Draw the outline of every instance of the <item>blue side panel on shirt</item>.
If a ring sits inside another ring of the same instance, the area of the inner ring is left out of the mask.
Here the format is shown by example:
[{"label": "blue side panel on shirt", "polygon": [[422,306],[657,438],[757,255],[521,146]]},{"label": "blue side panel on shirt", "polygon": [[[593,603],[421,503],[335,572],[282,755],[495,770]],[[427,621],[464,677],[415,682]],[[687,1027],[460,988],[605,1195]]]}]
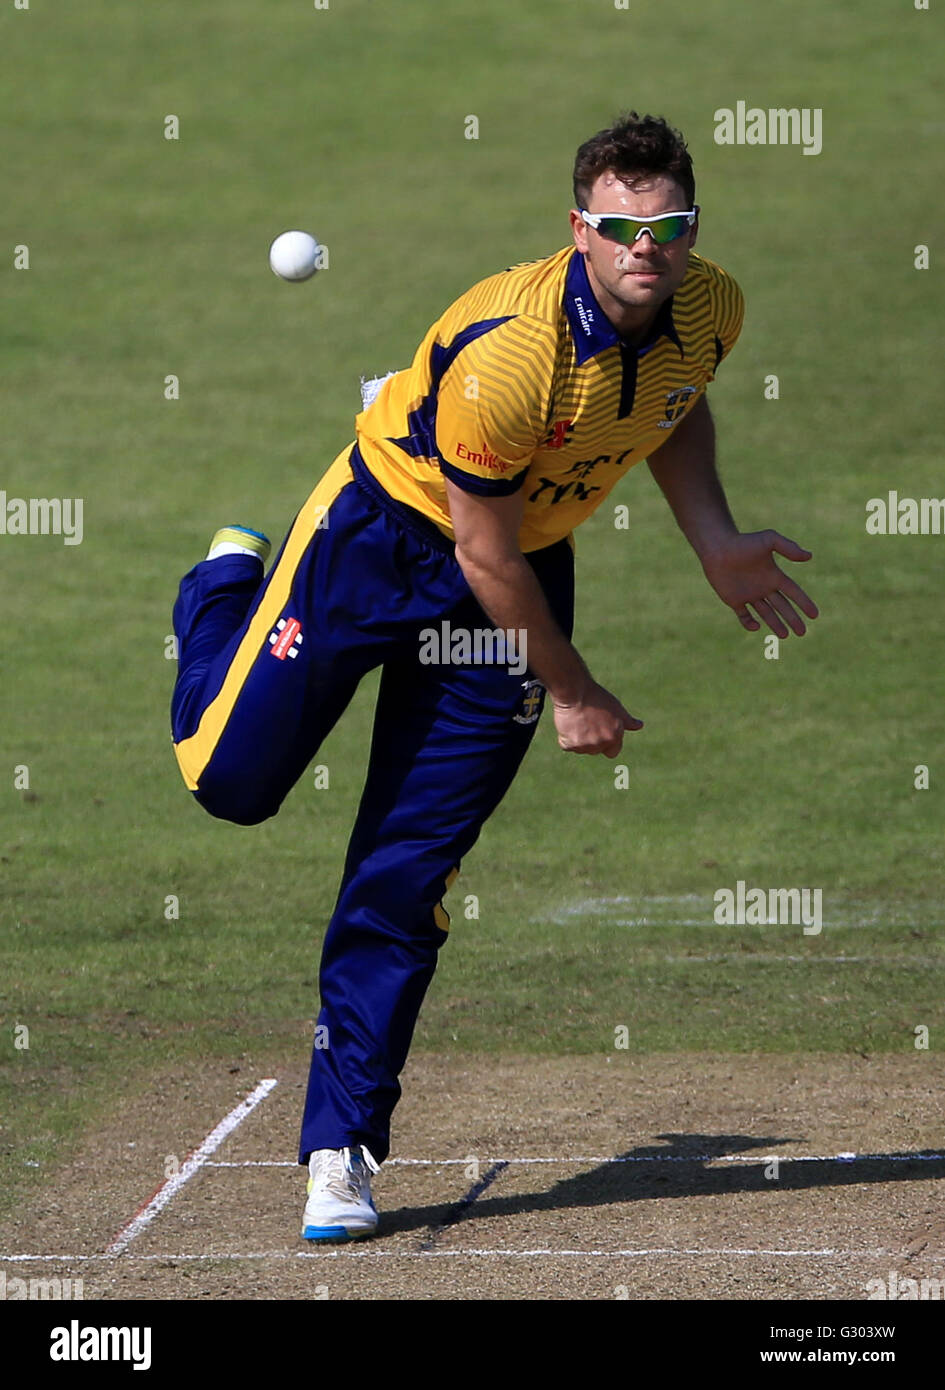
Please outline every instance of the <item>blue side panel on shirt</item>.
[{"label": "blue side panel on shirt", "polygon": [[462,350],[473,341],[509,320],[512,315],[471,323],[457,335],[449,345],[434,344],[431,353],[431,389],[415,409],[408,414],[409,435],[390,440],[412,457],[436,458],[443,462],[436,445],[435,427],[439,385],[447,370]]}]

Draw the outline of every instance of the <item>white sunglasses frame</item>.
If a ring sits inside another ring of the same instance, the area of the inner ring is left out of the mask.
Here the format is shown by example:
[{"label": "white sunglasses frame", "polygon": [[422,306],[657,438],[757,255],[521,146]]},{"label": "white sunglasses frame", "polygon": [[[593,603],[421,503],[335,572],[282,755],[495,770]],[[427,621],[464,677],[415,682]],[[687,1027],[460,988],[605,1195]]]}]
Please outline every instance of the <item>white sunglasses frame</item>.
[{"label": "white sunglasses frame", "polygon": [[[688,217],[689,230],[693,226],[700,210],[699,205],[695,205],[692,209],[664,213],[647,218],[637,218],[627,214],[615,212],[592,214],[583,209],[578,209],[585,223],[598,231],[601,221],[612,218],[641,223],[632,243],[617,242],[613,244],[628,246],[633,245],[646,231],[658,245],[669,245],[670,242],[657,242],[648,224],[667,220],[672,217]],[[678,236],[670,240],[679,240]]]}]

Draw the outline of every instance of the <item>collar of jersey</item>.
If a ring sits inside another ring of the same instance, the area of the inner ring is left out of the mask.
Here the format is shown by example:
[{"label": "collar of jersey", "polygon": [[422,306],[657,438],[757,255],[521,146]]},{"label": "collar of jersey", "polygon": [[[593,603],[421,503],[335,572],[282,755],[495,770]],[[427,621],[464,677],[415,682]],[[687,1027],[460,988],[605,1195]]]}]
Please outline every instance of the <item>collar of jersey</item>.
[{"label": "collar of jersey", "polygon": [[[578,366],[582,365],[601,352],[615,345],[629,346],[606,317],[595,297],[587,273],[583,255],[575,248],[568,265],[564,291],[564,305],[574,341]],[[645,355],[663,335],[669,338],[684,356],[684,349],[675,327],[672,314],[673,295],[662,303],[646,340],[635,347],[639,356]]]}]

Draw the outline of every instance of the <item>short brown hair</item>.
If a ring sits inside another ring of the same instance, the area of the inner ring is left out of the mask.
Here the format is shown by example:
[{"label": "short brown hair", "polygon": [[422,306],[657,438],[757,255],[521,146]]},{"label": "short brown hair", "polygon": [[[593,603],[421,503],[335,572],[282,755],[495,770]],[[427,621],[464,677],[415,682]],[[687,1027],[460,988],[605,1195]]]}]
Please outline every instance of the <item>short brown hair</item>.
[{"label": "short brown hair", "polygon": [[603,172],[612,171],[622,179],[645,174],[671,176],[683,189],[689,207],[695,206],[695,183],[691,158],[682,135],[662,118],[631,111],[622,115],[610,127],[600,131],[580,146],[576,155],[573,174],[574,197],[577,207],[586,209],[594,182]]}]

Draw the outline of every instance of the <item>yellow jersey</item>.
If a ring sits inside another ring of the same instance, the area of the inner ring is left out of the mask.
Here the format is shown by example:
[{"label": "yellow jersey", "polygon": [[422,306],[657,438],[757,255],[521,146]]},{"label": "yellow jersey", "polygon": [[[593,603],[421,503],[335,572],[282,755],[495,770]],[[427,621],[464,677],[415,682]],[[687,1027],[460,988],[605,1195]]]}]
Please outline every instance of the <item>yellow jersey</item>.
[{"label": "yellow jersey", "polygon": [[[356,447],[366,467],[389,495],[425,515],[451,540],[453,536],[444,478],[476,494],[502,496],[523,488],[526,497],[518,543],[525,553],[564,539],[595,510],[629,468],[656,452],[699,398],[741,332],[745,301],[735,280],[719,266],[691,251],[683,283],[661,307],[644,344],[632,345],[623,340],[596,302],[581,253],[569,246],[544,259],[520,264],[480,281],[460,297],[431,325],[409,368],[388,376],[372,403],[356,417]],[[352,445],[334,463],[342,467]]]}]

